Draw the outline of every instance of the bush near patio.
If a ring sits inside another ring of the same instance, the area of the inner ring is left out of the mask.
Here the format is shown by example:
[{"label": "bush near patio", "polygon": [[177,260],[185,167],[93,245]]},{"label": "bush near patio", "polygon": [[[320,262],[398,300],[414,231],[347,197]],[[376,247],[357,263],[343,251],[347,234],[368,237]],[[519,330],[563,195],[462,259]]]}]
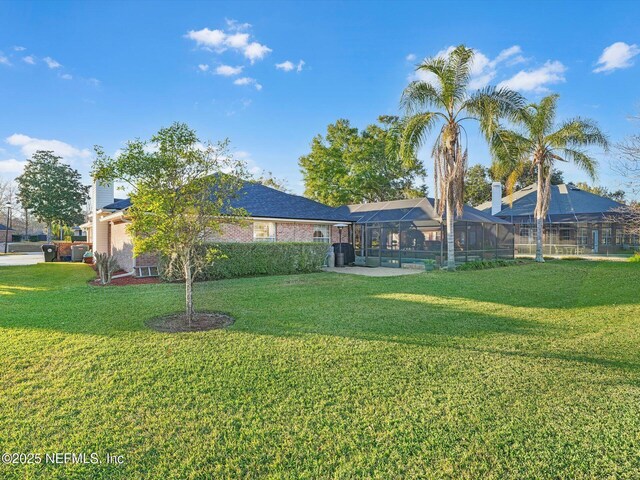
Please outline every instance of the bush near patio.
[{"label": "bush near patio", "polygon": [[[300,273],[308,273],[320,271],[329,247],[327,243],[291,242],[263,243],[256,242],[252,243],[215,243],[208,246],[217,249],[223,257],[205,269],[198,279],[203,280],[214,280],[267,275],[286,275]],[[164,279],[170,281],[175,280],[163,273],[161,260],[160,270]]]}]

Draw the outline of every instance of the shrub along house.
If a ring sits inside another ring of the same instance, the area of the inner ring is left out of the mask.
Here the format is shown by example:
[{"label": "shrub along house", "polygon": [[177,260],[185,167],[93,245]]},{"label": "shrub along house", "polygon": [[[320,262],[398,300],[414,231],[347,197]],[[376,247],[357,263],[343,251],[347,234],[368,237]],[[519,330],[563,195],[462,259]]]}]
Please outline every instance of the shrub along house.
[{"label": "shrub along house", "polygon": [[[639,245],[638,235],[630,234],[622,222],[616,220],[616,210],[623,205],[615,201],[580,189],[572,184],[551,185],[551,196],[548,213],[544,219],[543,236],[543,253],[549,255],[607,254],[626,251]],[[537,198],[537,189],[535,183],[503,198],[501,185],[497,182],[492,185],[492,200],[477,207],[478,209],[514,224],[515,254],[534,255],[536,247],[536,223],[534,214]]]},{"label": "shrub along house", "polygon": [[[350,216],[336,209],[303,197],[287,193],[256,183],[246,182],[240,191],[238,198],[231,202],[233,207],[246,209],[248,216],[245,222],[223,224],[221,236],[210,239],[215,242],[320,242],[328,244],[338,242],[339,233],[335,225],[341,223],[350,223]],[[107,253],[116,257],[120,267],[129,272],[133,271],[137,275],[146,275],[154,272],[159,259],[152,255],[144,254],[134,258],[132,240],[126,229],[128,223],[127,210],[131,204],[129,199],[115,199],[113,186],[108,185],[94,184],[91,193],[91,212],[89,221],[81,226],[86,232],[95,252]]]}]

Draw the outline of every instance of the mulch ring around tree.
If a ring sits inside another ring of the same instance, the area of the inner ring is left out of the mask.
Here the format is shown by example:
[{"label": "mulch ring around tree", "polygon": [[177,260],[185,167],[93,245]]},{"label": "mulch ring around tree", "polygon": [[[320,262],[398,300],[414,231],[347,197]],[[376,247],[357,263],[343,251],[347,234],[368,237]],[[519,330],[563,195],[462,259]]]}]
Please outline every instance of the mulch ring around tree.
[{"label": "mulch ring around tree", "polygon": [[204,331],[225,328],[234,323],[234,319],[226,314],[215,312],[196,312],[189,324],[186,315],[182,313],[153,318],[145,321],[145,325],[150,328],[157,331],[167,333],[190,332]]}]

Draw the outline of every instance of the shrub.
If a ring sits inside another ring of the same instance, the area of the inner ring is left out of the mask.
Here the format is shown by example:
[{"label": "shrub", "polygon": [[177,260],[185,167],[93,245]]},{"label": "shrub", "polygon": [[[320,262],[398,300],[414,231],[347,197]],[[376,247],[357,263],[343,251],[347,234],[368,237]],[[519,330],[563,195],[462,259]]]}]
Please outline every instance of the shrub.
[{"label": "shrub", "polygon": [[476,270],[489,269],[493,268],[510,266],[519,265],[530,263],[530,261],[523,259],[516,259],[512,260],[483,260],[468,262],[461,265],[457,267],[457,271]]},{"label": "shrub", "polygon": [[630,257],[628,261],[632,263],[640,263],[640,252],[636,252],[633,256]]},{"label": "shrub", "polygon": [[[321,270],[330,245],[322,243],[283,242],[269,243],[255,242],[257,243],[216,243],[208,246],[217,249],[222,258],[217,259],[212,265],[205,268],[204,272],[197,278],[200,280],[212,280],[265,275],[280,275],[315,272]],[[160,274],[166,280],[172,281],[176,279],[170,276],[165,268],[166,262],[163,258],[160,263]]]},{"label": "shrub", "polygon": [[97,268],[101,284],[104,285],[111,283],[111,279],[114,272],[116,272],[119,268],[116,259],[112,256],[105,253],[95,253],[95,264]]}]

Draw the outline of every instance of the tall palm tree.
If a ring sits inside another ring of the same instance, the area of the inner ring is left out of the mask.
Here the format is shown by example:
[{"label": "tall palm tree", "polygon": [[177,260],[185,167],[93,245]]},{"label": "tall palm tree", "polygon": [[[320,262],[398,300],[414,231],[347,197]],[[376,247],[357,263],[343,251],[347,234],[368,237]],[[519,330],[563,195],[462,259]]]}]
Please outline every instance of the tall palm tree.
[{"label": "tall palm tree", "polygon": [[536,221],[536,262],[543,262],[543,220],[548,211],[551,193],[551,183],[552,173],[557,162],[571,162],[595,180],[597,162],[583,147],[599,146],[607,150],[609,143],[607,137],[593,120],[580,118],[570,119],[556,126],[556,111],[558,95],[554,94],[543,98],[540,102],[527,105],[518,111],[514,117],[513,122],[516,128],[512,130],[501,127],[495,130],[490,145],[495,167],[501,176],[510,171],[506,186],[506,193],[510,196],[518,179],[527,169],[537,174],[537,200],[534,214]]},{"label": "tall palm tree", "polygon": [[406,113],[400,151],[403,158],[409,161],[414,158],[418,149],[423,146],[432,130],[439,126],[438,134],[432,149],[436,207],[440,217],[445,213],[447,234],[447,269],[455,270],[454,233],[455,210],[458,215],[462,214],[464,191],[464,179],[467,163],[466,132],[463,125],[469,121],[478,121],[481,131],[487,139],[491,139],[499,125],[500,118],[509,118],[523,107],[524,101],[520,95],[506,88],[487,87],[473,93],[469,92],[468,87],[474,51],[461,45],[451,51],[447,57],[435,57],[424,60],[415,70],[426,73],[427,80],[414,80],[405,89],[402,95],[401,103]]}]

